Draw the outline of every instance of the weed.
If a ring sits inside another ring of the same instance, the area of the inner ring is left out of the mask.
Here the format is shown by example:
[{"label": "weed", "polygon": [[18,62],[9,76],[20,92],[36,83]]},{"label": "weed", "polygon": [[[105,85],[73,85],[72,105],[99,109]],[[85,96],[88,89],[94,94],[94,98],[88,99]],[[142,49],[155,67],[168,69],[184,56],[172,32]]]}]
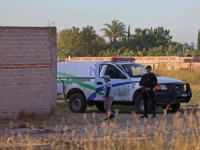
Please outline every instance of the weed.
[{"label": "weed", "polygon": [[32,112],[27,115],[28,118],[33,120],[37,118],[36,117],[40,116],[37,114],[38,113]]},{"label": "weed", "polygon": [[23,119],[27,118],[28,114],[24,109],[20,111],[18,117],[19,120],[25,120]]},{"label": "weed", "polygon": [[50,109],[49,116],[49,117],[54,116],[55,116],[57,111],[56,106],[54,106],[52,105]]}]

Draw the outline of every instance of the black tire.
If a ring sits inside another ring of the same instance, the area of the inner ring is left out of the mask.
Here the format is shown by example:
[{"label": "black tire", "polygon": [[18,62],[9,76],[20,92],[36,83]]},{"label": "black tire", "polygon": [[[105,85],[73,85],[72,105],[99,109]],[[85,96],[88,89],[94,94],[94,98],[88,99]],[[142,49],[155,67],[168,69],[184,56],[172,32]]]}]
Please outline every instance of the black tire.
[{"label": "black tire", "polygon": [[99,111],[104,112],[105,112],[104,105],[104,103],[97,103],[96,106]]},{"label": "black tire", "polygon": [[[167,105],[163,105],[162,107],[163,111],[166,109]],[[170,112],[169,108],[166,113],[170,113]],[[170,107],[171,109],[171,106]]]},{"label": "black tire", "polygon": [[83,94],[79,93],[75,93],[77,94],[73,94],[69,99],[69,107],[71,111],[76,113],[80,113],[84,112],[87,108],[87,103],[85,98]]},{"label": "black tire", "polygon": [[[176,104],[170,105],[171,110],[170,108],[169,110],[168,108],[167,113],[173,113],[177,112],[180,108],[180,103],[178,103]],[[165,105],[161,107],[164,109],[166,109],[166,105]]]},{"label": "black tire", "polygon": [[171,105],[171,109],[173,109],[169,111],[172,113],[173,113],[177,112],[180,108],[180,103],[176,103],[176,104]]},{"label": "black tire", "polygon": [[[144,105],[142,95],[141,94],[139,95],[138,96],[136,99],[135,103],[136,111],[141,114],[144,114]],[[148,111],[146,112],[151,113],[152,113],[152,108],[150,103],[148,103]]]}]

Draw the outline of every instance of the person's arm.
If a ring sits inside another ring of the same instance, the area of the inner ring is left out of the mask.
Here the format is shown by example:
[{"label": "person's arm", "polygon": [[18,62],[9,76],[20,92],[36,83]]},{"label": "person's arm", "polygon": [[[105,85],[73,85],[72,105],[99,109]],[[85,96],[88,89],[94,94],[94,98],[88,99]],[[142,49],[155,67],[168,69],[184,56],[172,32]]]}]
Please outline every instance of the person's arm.
[{"label": "person's arm", "polygon": [[157,78],[153,73],[152,75],[152,83],[150,89],[151,87],[151,91],[158,83]]},{"label": "person's arm", "polygon": [[105,98],[108,98],[110,91],[110,89],[112,85],[110,82],[107,82],[106,85],[106,93]]},{"label": "person's arm", "polygon": [[143,80],[145,75],[143,75],[140,80],[139,85],[139,86],[143,86]]},{"label": "person's arm", "polygon": [[107,90],[105,97],[105,98],[109,98],[108,97],[110,91],[110,87],[107,87],[106,92]]}]

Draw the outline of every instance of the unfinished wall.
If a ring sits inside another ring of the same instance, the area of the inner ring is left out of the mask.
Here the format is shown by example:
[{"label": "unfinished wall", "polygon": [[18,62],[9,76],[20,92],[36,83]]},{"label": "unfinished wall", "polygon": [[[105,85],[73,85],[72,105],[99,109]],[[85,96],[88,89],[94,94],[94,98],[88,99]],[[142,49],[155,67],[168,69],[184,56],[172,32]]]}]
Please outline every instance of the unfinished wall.
[{"label": "unfinished wall", "polygon": [[24,110],[29,113],[34,112],[44,115],[49,113],[52,107],[56,106],[56,64],[57,59],[56,52],[56,27],[0,27],[0,118],[14,118],[18,117],[20,111]]},{"label": "unfinished wall", "polygon": [[[200,57],[185,57],[171,56],[167,56],[143,57],[136,57],[132,56],[135,58],[135,62],[140,63],[146,66],[147,65],[152,65],[154,69],[161,69],[174,70],[185,69],[189,69],[200,68]],[[75,57],[73,58],[69,58],[59,59],[60,58],[56,59],[59,61],[110,61],[111,59],[111,57]]]}]

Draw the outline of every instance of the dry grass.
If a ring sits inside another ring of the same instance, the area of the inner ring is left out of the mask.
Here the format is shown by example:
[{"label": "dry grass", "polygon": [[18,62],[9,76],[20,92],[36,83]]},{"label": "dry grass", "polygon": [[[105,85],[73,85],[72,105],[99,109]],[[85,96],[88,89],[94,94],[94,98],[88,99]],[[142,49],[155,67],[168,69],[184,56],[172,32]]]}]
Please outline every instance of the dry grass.
[{"label": "dry grass", "polygon": [[[99,121],[97,116],[93,113],[92,121],[88,119],[87,114],[83,115],[78,121],[84,121],[85,126],[81,126],[80,122],[75,123],[73,120],[69,121],[64,121],[64,119],[54,127],[55,130],[44,130],[46,135],[46,137],[32,133],[32,137],[30,133],[24,134],[20,133],[16,135],[16,133],[6,134],[1,137],[0,144],[0,149],[5,149],[7,146],[7,149],[16,149],[20,147],[19,143],[25,146],[23,149],[31,150],[34,149],[50,149],[86,150],[130,150],[134,149],[145,150],[185,150],[200,149],[200,127],[199,129],[200,122],[199,118],[200,116],[200,112],[198,111],[194,114],[191,110],[188,115],[188,112],[183,114],[177,113],[173,116],[169,115],[160,117],[156,120],[150,119],[145,120],[141,119],[134,113],[132,113],[132,117],[122,123],[117,119],[110,121]],[[72,126],[67,125],[72,123]],[[41,144],[38,146],[35,144]]]}]

